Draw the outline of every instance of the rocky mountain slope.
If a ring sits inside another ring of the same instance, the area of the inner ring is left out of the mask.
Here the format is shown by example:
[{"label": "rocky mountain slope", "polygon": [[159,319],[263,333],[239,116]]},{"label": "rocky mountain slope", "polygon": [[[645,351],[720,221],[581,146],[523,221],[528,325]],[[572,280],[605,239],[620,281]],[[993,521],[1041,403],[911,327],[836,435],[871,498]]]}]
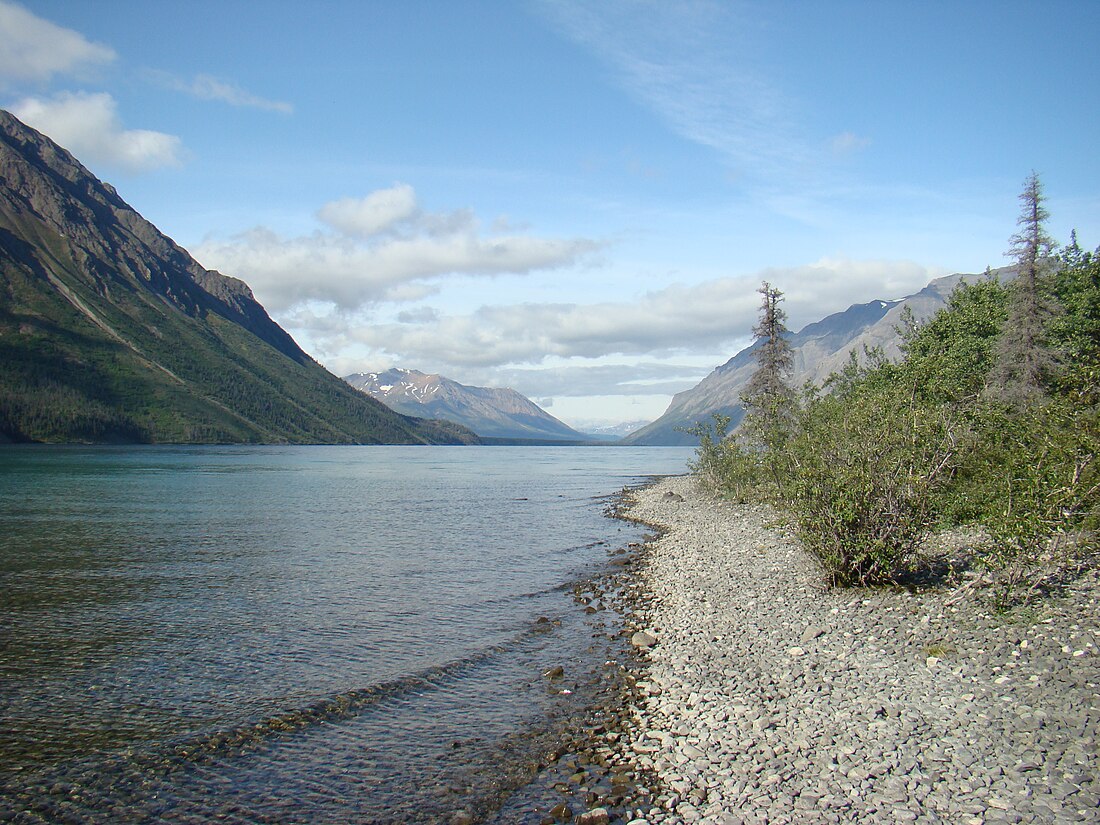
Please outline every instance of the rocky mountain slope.
[{"label": "rocky mountain slope", "polygon": [[[900,354],[900,337],[897,331],[906,308],[910,309],[917,322],[928,318],[944,305],[953,290],[964,279],[973,281],[985,276],[956,274],[934,280],[918,293],[896,300],[878,300],[856,305],[805,327],[790,336],[794,357],[791,385],[798,389],[808,381],[819,384],[846,364],[852,351],[862,355],[865,347],[881,347],[887,357],[896,359]],[[664,414],[655,421],[626,437],[622,443],[636,445],[689,445],[697,443],[697,438],[680,430],[710,420],[713,413],[729,414],[736,424],[741,415],[740,393],[756,368],[754,348],[750,346],[713,371],[694,388],[677,394]],[[1012,269],[994,270],[994,276],[1004,279],[1012,276]]]},{"label": "rocky mountain slope", "polygon": [[482,437],[494,438],[569,441],[592,440],[547,413],[524,396],[512,389],[467,386],[439,375],[427,374],[414,370],[393,369],[380,373],[362,373],[346,376],[345,380],[352,386],[380,401],[397,412],[450,421],[469,428]]},{"label": "rocky mountain slope", "polygon": [[146,442],[449,443],[476,437],[452,425],[405,418],[356,392],[316,363],[271,319],[244,282],[204,268],[123,201],[111,186],[98,180],[67,151],[7,113],[0,110],[0,441]]}]

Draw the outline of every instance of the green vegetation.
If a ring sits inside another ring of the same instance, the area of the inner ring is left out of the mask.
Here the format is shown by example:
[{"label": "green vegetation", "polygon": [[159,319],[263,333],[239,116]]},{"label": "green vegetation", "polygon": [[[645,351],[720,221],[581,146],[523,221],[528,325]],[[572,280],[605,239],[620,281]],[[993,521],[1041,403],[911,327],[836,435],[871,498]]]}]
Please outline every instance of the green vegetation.
[{"label": "green vegetation", "polygon": [[39,238],[50,241],[36,247],[12,245],[0,259],[0,441],[214,443],[454,443],[472,435],[458,428],[397,415],[360,393],[307,357],[284,353],[232,319],[212,311],[186,310],[117,275],[92,284],[62,237],[36,227]]},{"label": "green vegetation", "polygon": [[0,367],[0,441],[215,443],[459,443],[476,441],[475,434],[454,425],[398,415],[326,371],[303,352],[286,332],[273,322],[245,284],[201,266],[48,139],[0,111]]},{"label": "green vegetation", "polygon": [[765,281],[759,291],[763,297],[760,322],[752,329],[757,344],[754,354],[758,367],[748,382],[742,395],[742,403],[745,414],[742,426],[750,438],[754,438],[772,451],[780,449],[789,426],[796,399],[787,382],[793,366],[793,351],[787,339],[788,331],[785,325],[786,315],[779,305],[783,294]]},{"label": "green vegetation", "polygon": [[761,415],[769,401],[753,397],[745,425],[727,438],[728,419],[721,417],[696,431],[702,438],[694,469],[729,497],[769,501],[781,510],[833,585],[891,582],[922,565],[921,547],[931,529],[976,525],[987,538],[976,552],[995,583],[994,598],[1002,608],[1026,598],[1046,577],[1086,563],[1093,552],[1100,511],[1100,478],[1095,457],[1100,444],[1100,253],[1082,252],[1075,239],[1055,258],[1042,229],[1041,189],[1033,176],[1025,187],[1021,233],[1013,238],[1019,273],[1031,272],[1005,285],[991,279],[960,285],[945,308],[923,325],[904,324],[903,359],[894,364],[868,351],[820,387],[807,387],[793,404],[785,389],[772,397],[789,415]]},{"label": "green vegetation", "polygon": [[926,656],[930,656],[942,659],[957,652],[956,648],[950,644],[937,642],[926,646],[923,651]]}]

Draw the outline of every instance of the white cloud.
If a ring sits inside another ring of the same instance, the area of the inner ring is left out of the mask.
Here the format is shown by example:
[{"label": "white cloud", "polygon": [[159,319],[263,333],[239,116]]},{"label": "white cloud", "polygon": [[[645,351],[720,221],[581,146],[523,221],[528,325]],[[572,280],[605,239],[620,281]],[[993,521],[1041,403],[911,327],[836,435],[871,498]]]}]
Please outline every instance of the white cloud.
[{"label": "white cloud", "polygon": [[179,165],[184,157],[182,143],[178,137],[155,131],[125,129],[119,120],[116,102],[108,93],[79,93],[61,92],[48,99],[26,98],[12,106],[11,110],[19,119],[48,136],[86,163],[102,163],[129,172],[144,172],[162,167]]},{"label": "white cloud", "polygon": [[116,53],[109,47],[88,41],[83,35],[40,18],[15,3],[0,0],[0,86],[23,82],[47,82],[56,75],[78,75],[97,67],[112,63],[116,58]]},{"label": "white cloud", "polygon": [[844,155],[854,153],[862,150],[871,145],[871,139],[859,136],[849,131],[847,131],[835,136],[830,142],[830,146],[834,154],[839,155]]},{"label": "white cloud", "polygon": [[[904,261],[856,261],[844,259],[826,259],[800,267],[766,269],[753,278],[721,278],[690,286],[674,285],[630,301],[589,304],[526,304],[485,306],[468,315],[429,315],[425,323],[355,325],[350,317],[341,332],[342,341],[356,341],[403,364],[443,363],[461,369],[542,363],[549,358],[583,358],[725,352],[731,355],[747,342],[758,314],[760,281],[767,280],[783,292],[792,331],[857,302],[896,297],[918,291],[931,279],[945,273]],[[539,394],[559,394],[540,389]]]},{"label": "white cloud", "polygon": [[790,317],[789,326],[795,330],[854,304],[881,299],[894,299],[919,291],[933,279],[950,273],[940,267],[929,267],[910,261],[870,260],[824,257],[814,263],[802,266],[768,268],[761,271],[757,282],[767,280],[784,293],[784,307]]},{"label": "white cloud", "polygon": [[359,199],[344,199],[323,205],[317,214],[333,231],[319,231],[307,236],[288,238],[262,227],[225,239],[208,239],[190,251],[206,265],[244,279],[270,311],[281,312],[310,301],[331,303],[343,314],[380,302],[407,302],[420,300],[438,290],[439,281],[449,275],[491,276],[508,274],[519,275],[576,264],[601,246],[597,241],[580,238],[546,238],[515,234],[480,234],[476,219],[467,209],[448,213],[428,213],[419,208],[413,188],[400,184]]},{"label": "white cloud", "polygon": [[392,228],[396,225],[413,219],[420,211],[413,187],[407,184],[396,184],[388,189],[378,190],[363,198],[346,198],[325,204],[316,214],[319,219],[343,234],[355,237],[368,238]]},{"label": "white cloud", "polygon": [[539,395],[558,397],[669,395],[693,387],[709,372],[709,368],[663,363],[643,362],[631,364],[604,364],[589,366],[568,366],[533,369],[497,369],[480,377],[475,375],[471,380],[502,386],[508,386],[529,397]]},{"label": "white cloud", "polygon": [[439,311],[434,308],[428,307],[423,307],[413,310],[403,311],[397,314],[397,319],[399,323],[420,324],[435,322],[439,317]]},{"label": "white cloud", "polygon": [[201,100],[218,101],[237,107],[251,108],[288,115],[293,113],[295,107],[289,102],[273,100],[252,94],[236,85],[207,74],[199,74],[189,80],[182,79],[165,72],[151,71],[148,75],[156,81],[173,90],[184,93]]}]

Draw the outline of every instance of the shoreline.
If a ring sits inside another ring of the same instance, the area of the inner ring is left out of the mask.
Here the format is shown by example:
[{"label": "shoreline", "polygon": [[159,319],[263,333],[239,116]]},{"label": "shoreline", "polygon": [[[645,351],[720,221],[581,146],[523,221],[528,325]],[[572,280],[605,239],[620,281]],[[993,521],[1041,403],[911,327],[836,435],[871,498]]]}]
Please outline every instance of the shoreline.
[{"label": "shoreline", "polygon": [[612,812],[625,823],[928,822],[1094,822],[1100,805],[1100,571],[1091,570],[1024,616],[994,616],[978,597],[943,587],[911,591],[900,588],[826,590],[811,558],[778,526],[765,508],[724,503],[700,490],[693,477],[681,475],[626,491],[619,516],[657,530],[625,574],[624,634],[644,631],[656,640],[650,647],[642,636],[635,684],[624,696],[625,733],[613,743],[618,762],[632,762],[635,776],[655,780],[653,804]]}]

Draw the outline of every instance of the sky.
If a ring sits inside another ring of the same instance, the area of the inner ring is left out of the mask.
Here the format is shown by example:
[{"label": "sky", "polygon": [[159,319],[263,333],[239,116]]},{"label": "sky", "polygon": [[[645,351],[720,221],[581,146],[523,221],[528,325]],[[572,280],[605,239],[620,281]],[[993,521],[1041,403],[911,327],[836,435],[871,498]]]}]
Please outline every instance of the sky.
[{"label": "sky", "polygon": [[1100,0],[845,1],[479,0],[188,0],[0,0],[0,106],[57,141],[204,266],[240,278],[304,349],[338,376],[398,367],[440,374],[472,386],[512,386],[573,427],[652,420],[666,409],[673,393],[690,388],[750,342],[764,280],[781,289],[792,330],[856,303],[911,295],[937,276],[1005,265],[1024,180],[1034,170],[1044,184],[1052,236],[1065,243],[1074,229],[1087,249],[1100,245],[1100,47]]}]

